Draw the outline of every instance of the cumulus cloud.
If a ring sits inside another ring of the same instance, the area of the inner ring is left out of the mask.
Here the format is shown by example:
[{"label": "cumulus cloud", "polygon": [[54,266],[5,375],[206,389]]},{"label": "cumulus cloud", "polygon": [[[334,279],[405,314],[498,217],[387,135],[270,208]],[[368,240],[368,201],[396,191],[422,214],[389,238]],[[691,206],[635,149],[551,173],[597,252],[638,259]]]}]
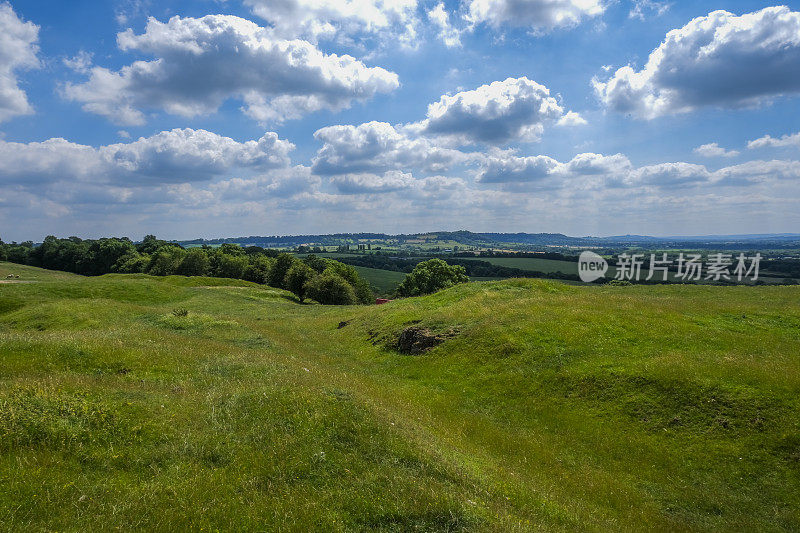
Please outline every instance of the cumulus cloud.
[{"label": "cumulus cloud", "polygon": [[768,135],[748,142],[747,147],[748,149],[771,148],[800,147],[800,132],[798,133],[784,135],[778,138],[774,138]]},{"label": "cumulus cloud", "polygon": [[481,164],[476,178],[479,183],[497,185],[502,188],[514,190],[529,189],[543,190],[560,189],[567,191],[583,190],[604,191],[622,189],[631,191],[640,189],[673,190],[702,187],[727,186],[745,186],[768,181],[787,181],[800,179],[800,161],[754,161],[710,171],[706,166],[682,162],[669,162],[637,167],[633,166],[628,157],[622,154],[607,155],[592,153],[577,154],[569,161],[563,163],[546,156],[519,156],[512,151],[503,151],[487,157]]},{"label": "cumulus cloud", "polygon": [[76,55],[70,58],[65,58],[63,61],[64,65],[75,72],[82,74],[88,74],[92,66],[93,58],[93,54],[89,53],[84,50],[80,50]]},{"label": "cumulus cloud", "polygon": [[389,171],[381,175],[371,174],[349,174],[335,177],[330,181],[340,193],[345,194],[382,193],[393,192],[410,188],[414,185],[415,180],[412,174],[399,171]]},{"label": "cumulus cloud", "polygon": [[800,161],[791,161],[781,160],[763,161],[755,160],[733,166],[722,168],[714,173],[714,180],[722,185],[745,186],[764,182],[787,181],[797,182],[800,178]]},{"label": "cumulus cloud", "polygon": [[144,34],[138,35],[129,29],[117,35],[118,47],[124,51],[134,51],[157,57],[151,61],[137,61],[116,71],[97,66],[93,67],[86,83],[64,85],[63,93],[68,99],[82,103],[86,111],[102,115],[120,124],[141,125],[145,120],[144,111],[156,109],[187,117],[213,113],[228,99],[243,101],[243,111],[261,123],[279,122],[322,109],[340,110],[355,101],[371,98],[376,94],[389,92],[400,86],[397,75],[379,67],[370,67],[347,55],[325,54],[307,41],[277,39],[269,29],[235,16],[209,15],[201,18],[172,17],[166,24],[150,17]]},{"label": "cumulus cloud", "polygon": [[654,165],[650,165],[635,169],[630,174],[624,181],[628,184],[633,185],[651,185],[663,187],[682,186],[705,183],[712,179],[712,175],[705,166],[681,162],[675,162],[673,163],[663,163]]},{"label": "cumulus cloud", "polygon": [[438,38],[449,48],[462,46],[460,38],[461,34],[459,30],[451,25],[449,13],[445,10],[444,3],[440,2],[433,8],[427,12],[428,19],[438,30]]},{"label": "cumulus cloud", "polygon": [[0,183],[28,186],[60,181],[107,183],[125,186],[206,181],[240,169],[252,173],[287,166],[289,162],[288,154],[294,147],[290,142],[278,139],[277,134],[269,132],[260,139],[241,143],[205,130],[175,129],[129,143],[114,144],[97,148],[73,143],[61,138],[50,139],[44,142],[22,143],[0,141]]},{"label": "cumulus cloud", "polygon": [[574,158],[561,168],[562,174],[581,175],[587,176],[594,175],[618,176],[628,174],[632,169],[632,165],[627,156],[619,153],[610,156],[594,153],[583,153],[572,157]]},{"label": "cumulus cloud", "polygon": [[629,18],[635,18],[641,20],[645,20],[647,14],[655,14],[656,16],[660,16],[667,12],[670,8],[671,4],[664,2],[660,2],[653,0],[634,0],[633,5],[629,13]]},{"label": "cumulus cloud", "polygon": [[37,56],[39,27],[32,23],[22,21],[7,2],[0,2],[0,123],[17,116],[32,114],[33,109],[28,100],[26,94],[19,86],[17,75],[18,70],[38,68],[40,64]]},{"label": "cumulus cloud", "polygon": [[417,15],[417,0],[245,0],[244,3],[251,8],[254,14],[269,22],[276,35],[287,39],[302,38],[314,42],[320,39],[334,39],[358,43],[370,38],[386,39],[392,38],[408,46],[414,46],[418,22]]},{"label": "cumulus cloud", "polygon": [[724,11],[716,11],[693,20],[683,27],[669,32],[661,45],[652,52],[644,68],[638,71],[630,66],[620,67],[608,81],[593,79],[593,86],[602,103],[609,109],[645,118],[654,118],[662,115],[687,112],[706,106],[737,108],[765,104],[775,97],[800,93],[800,13],[778,5],[740,16]]},{"label": "cumulus cloud", "polygon": [[601,0],[467,0],[465,19],[473,25],[486,24],[496,29],[506,26],[511,27],[526,27],[538,32],[545,32],[558,28],[575,26],[585,19],[599,16],[604,12],[605,6]]},{"label": "cumulus cloud", "polygon": [[563,119],[565,124],[579,122],[580,116],[575,113],[566,115],[556,99],[551,96],[548,88],[525,77],[508,79],[481,86],[476,89],[442,96],[440,100],[428,106],[427,117],[422,124],[422,132],[429,134],[448,136],[462,143],[482,143],[498,145],[513,141],[530,142],[539,140],[545,125]]},{"label": "cumulus cloud", "polygon": [[454,149],[438,146],[430,140],[418,137],[403,128],[398,129],[387,123],[373,121],[356,126],[350,125],[339,125],[326,127],[315,132],[314,137],[324,143],[314,159],[312,168],[317,174],[325,175],[375,173],[412,168],[418,168],[434,172],[442,172],[457,164],[467,161],[471,156]]},{"label": "cumulus cloud", "polygon": [[484,183],[530,183],[542,180],[552,175],[554,171],[561,164],[556,160],[550,157],[538,155],[540,156],[516,157],[489,157],[478,174],[477,181]]},{"label": "cumulus cloud", "polygon": [[728,158],[740,155],[740,152],[733,150],[727,150],[716,143],[708,143],[700,146],[694,149],[693,152],[703,157],[711,158],[716,157],[724,157]]},{"label": "cumulus cloud", "polygon": [[289,198],[318,188],[321,181],[318,177],[312,174],[310,168],[306,166],[299,165],[292,167],[280,168],[266,172],[251,178],[233,178],[214,182],[207,187],[213,201],[234,202],[252,201],[256,199],[271,197],[280,198]]}]

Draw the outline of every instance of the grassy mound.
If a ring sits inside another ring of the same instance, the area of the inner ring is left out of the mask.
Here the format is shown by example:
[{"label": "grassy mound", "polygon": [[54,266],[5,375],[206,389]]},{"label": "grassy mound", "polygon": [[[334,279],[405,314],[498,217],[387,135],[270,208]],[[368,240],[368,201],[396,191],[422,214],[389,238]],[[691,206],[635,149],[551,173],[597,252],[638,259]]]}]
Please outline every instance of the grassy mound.
[{"label": "grassy mound", "polygon": [[[466,284],[431,296],[366,307],[300,306],[285,292],[233,280],[115,275],[86,278],[26,268],[37,283],[0,286],[0,523],[8,529],[256,529],[426,531],[497,530],[798,530],[800,519],[800,287],[574,287],[554,282],[519,280]],[[413,357],[397,350],[397,341],[409,327],[438,339]]]}]

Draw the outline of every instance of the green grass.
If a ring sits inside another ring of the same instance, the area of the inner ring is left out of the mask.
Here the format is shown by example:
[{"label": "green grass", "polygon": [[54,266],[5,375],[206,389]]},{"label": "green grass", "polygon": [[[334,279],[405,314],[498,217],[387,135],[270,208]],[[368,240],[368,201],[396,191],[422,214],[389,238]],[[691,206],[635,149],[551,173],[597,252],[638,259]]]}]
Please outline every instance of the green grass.
[{"label": "green grass", "polygon": [[362,277],[375,289],[378,294],[385,295],[393,293],[399,284],[405,279],[406,273],[358,266],[354,266],[358,273]]},{"label": "green grass", "polygon": [[[233,280],[115,275],[85,278],[27,268],[38,283],[0,285],[0,530],[105,530],[490,531],[639,530],[797,531],[800,519],[800,287],[633,286],[629,287],[575,287],[536,279],[472,283],[430,296],[365,307],[299,305],[285,292]],[[401,356],[390,345],[409,323],[458,334],[423,356]],[[23,268],[0,263],[0,271]]]}]

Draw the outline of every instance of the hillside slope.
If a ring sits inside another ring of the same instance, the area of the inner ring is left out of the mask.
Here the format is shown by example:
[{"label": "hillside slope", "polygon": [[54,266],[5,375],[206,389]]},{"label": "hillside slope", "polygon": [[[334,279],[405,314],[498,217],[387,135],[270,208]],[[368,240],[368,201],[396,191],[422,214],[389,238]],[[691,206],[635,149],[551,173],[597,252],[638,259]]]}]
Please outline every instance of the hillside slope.
[{"label": "hillside slope", "polygon": [[[367,307],[328,307],[297,304],[289,293],[234,280],[112,275],[89,279],[32,269],[27,274],[37,283],[0,285],[0,522],[4,529],[106,530],[115,528],[166,531],[179,529],[414,530],[798,530],[800,517],[800,287],[575,287],[532,279],[469,284],[430,296]],[[398,338],[408,327],[424,331],[444,342],[422,355],[404,355],[396,349]]]}]

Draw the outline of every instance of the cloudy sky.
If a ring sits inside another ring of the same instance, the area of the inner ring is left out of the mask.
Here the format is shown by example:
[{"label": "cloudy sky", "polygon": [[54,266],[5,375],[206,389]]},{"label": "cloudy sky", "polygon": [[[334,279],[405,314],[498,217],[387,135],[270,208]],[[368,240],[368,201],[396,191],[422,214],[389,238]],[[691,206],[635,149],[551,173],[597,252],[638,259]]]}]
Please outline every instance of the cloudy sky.
[{"label": "cloudy sky", "polygon": [[555,0],[59,0],[0,0],[0,237],[7,241],[59,236],[145,235],[180,238],[365,231],[400,232],[443,230],[558,232],[574,235],[654,234],[661,235],[800,232],[800,3],[781,5],[757,1]]}]

